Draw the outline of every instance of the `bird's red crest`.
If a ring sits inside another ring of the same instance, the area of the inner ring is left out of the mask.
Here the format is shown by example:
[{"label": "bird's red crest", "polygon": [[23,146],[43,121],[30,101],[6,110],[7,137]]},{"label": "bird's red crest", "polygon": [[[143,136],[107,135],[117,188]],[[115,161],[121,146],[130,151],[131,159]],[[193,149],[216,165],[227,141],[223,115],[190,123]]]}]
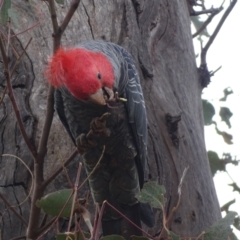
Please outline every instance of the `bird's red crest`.
[{"label": "bird's red crest", "polygon": [[[72,94],[74,96],[79,99],[83,99],[87,98],[89,94],[91,94],[95,92],[102,87],[105,86],[112,88],[114,81],[114,75],[113,68],[110,62],[105,55],[99,52],[95,52],[91,51],[81,48],[77,48],[65,50],[60,48],[56,53],[51,59],[49,63],[48,68],[46,72],[46,76],[50,84],[56,88],[60,87],[64,85]],[[99,72],[101,77],[99,78]]]}]

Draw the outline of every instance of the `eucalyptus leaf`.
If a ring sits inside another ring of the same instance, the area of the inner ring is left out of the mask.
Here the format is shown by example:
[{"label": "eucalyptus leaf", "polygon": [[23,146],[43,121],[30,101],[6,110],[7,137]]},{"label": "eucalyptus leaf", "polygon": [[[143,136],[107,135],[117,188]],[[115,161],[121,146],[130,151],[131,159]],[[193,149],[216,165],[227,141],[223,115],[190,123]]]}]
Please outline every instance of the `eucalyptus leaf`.
[{"label": "eucalyptus leaf", "polygon": [[126,239],[121,236],[117,235],[108,235],[110,236],[105,236],[100,239],[101,240],[124,240]]},{"label": "eucalyptus leaf", "polygon": [[211,125],[212,123],[212,119],[215,114],[215,109],[213,105],[211,103],[204,99],[202,99],[203,110],[204,118],[204,125]]},{"label": "eucalyptus leaf", "polygon": [[8,11],[11,7],[11,0],[4,0],[1,10],[1,20],[2,24],[6,24],[8,20],[9,16],[8,13],[9,15]]},{"label": "eucalyptus leaf", "polygon": [[11,19],[13,23],[16,27],[20,27],[19,24],[19,17],[15,10],[13,8],[9,8],[8,11],[8,15]]},{"label": "eucalyptus leaf", "polygon": [[234,220],[234,219],[237,214],[236,212],[228,212],[228,214],[222,219],[216,223],[207,230],[204,235],[204,240],[226,240],[231,233],[232,232],[230,226],[231,225],[233,224]]},{"label": "eucalyptus leaf", "polygon": [[164,196],[164,195],[166,192],[165,188],[157,183],[158,182],[147,182],[149,183],[145,183],[140,193],[137,194],[136,197],[139,201],[145,203],[149,203],[151,206],[152,207],[160,209],[163,209],[166,201],[166,199]]},{"label": "eucalyptus leaf", "polygon": [[[49,194],[45,196],[36,202],[36,205],[41,208],[47,214],[53,216],[58,216],[60,212],[62,213],[59,215],[62,217],[68,217],[70,216],[73,198],[73,196],[70,195],[72,194],[73,190],[71,189],[64,189]],[[68,201],[69,198],[71,196],[70,200]],[[65,207],[65,209],[64,207],[65,204],[67,205]],[[69,203],[66,204],[67,201]],[[61,211],[64,208],[62,212]]]},{"label": "eucalyptus leaf", "polygon": [[211,171],[213,176],[215,175],[217,171],[226,171],[226,164],[221,160],[216,152],[212,151],[208,151],[208,157]]},{"label": "eucalyptus leaf", "polygon": [[57,3],[63,5],[64,4],[64,0],[55,0],[56,2]]}]

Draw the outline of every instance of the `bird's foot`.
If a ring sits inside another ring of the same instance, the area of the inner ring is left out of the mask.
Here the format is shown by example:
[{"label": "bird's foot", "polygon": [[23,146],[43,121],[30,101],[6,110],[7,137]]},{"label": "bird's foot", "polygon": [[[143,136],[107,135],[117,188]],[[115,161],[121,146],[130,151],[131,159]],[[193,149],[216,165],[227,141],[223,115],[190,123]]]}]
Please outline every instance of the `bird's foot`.
[{"label": "bird's foot", "polygon": [[119,97],[119,96],[118,92],[115,92],[114,94],[114,98],[116,102],[127,102],[127,99]]},{"label": "bird's foot", "polygon": [[111,114],[107,112],[108,113],[104,113],[101,117],[98,117],[94,118],[90,124],[90,128],[93,135],[98,136],[106,136],[106,137],[110,136],[110,131],[106,126],[106,121],[107,119]]},{"label": "bird's foot", "polygon": [[89,148],[93,148],[93,147],[97,146],[97,141],[96,141],[93,139],[89,137],[87,139],[87,135],[85,134],[80,134],[76,139],[76,143],[78,151],[81,153],[82,153],[86,152]]}]

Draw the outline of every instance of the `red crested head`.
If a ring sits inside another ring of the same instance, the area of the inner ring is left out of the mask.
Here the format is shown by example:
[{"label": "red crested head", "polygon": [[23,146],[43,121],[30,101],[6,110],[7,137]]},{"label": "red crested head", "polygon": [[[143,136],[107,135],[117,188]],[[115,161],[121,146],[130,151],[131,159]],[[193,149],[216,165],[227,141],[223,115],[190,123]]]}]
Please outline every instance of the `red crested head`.
[{"label": "red crested head", "polygon": [[51,85],[57,88],[62,86],[62,85],[66,87],[73,96],[80,100],[84,100],[88,99],[89,95],[94,94],[103,87],[113,88],[114,80],[114,74],[112,65],[106,56],[100,52],[95,52],[81,48],[77,48],[65,50],[60,48],[50,60],[46,74],[48,80]]}]

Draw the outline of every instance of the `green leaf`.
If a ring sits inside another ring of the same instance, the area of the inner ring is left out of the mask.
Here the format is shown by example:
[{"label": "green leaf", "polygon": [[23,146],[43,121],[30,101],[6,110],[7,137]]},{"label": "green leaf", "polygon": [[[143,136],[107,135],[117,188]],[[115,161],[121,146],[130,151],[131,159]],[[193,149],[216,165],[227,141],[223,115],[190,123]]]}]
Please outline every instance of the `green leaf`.
[{"label": "green leaf", "polygon": [[149,240],[149,238],[141,236],[133,236],[135,235],[131,236],[131,240]]},{"label": "green leaf", "polygon": [[229,236],[229,240],[239,240],[237,237],[234,233],[231,233]]},{"label": "green leaf", "polygon": [[238,185],[234,182],[235,183],[229,184],[228,185],[233,187],[233,191],[236,191],[240,193],[240,189]]},{"label": "green leaf", "polygon": [[226,216],[211,227],[205,232],[204,236],[204,240],[226,240],[231,233],[231,230],[230,225],[232,225],[234,221],[234,219],[237,214],[238,213],[233,212],[229,212]]},{"label": "green leaf", "polygon": [[221,160],[216,152],[212,151],[208,151],[208,157],[211,170],[213,176],[215,175],[217,171],[226,171],[226,164]]},{"label": "green leaf", "polygon": [[[77,233],[72,232],[70,233],[58,233],[56,237],[56,240],[82,240],[84,239],[81,234],[80,232],[75,232]],[[91,236],[91,234],[87,232],[82,231],[83,234],[85,238],[90,238]]]},{"label": "green leaf", "polygon": [[11,9],[8,9],[8,14],[11,19],[13,23],[16,27],[19,27],[19,16],[18,15],[13,8],[9,8]]},{"label": "green leaf", "polygon": [[166,201],[166,199],[164,196],[164,195],[166,192],[165,188],[157,183],[158,182],[147,182],[149,183],[145,183],[140,193],[137,194],[136,197],[139,201],[145,203],[149,203],[152,207],[160,209],[163,209]]},{"label": "green leaf", "polygon": [[59,233],[58,235],[57,233],[56,240],[77,240],[77,239],[74,233],[67,234],[65,233]]},{"label": "green leaf", "polygon": [[231,144],[233,144],[232,140],[233,138],[234,137],[230,134],[224,131],[220,131],[215,123],[215,129],[217,133],[217,134],[221,135],[226,143],[230,145]]},{"label": "green leaf", "polygon": [[230,108],[222,107],[221,106],[219,114],[221,118],[221,120],[225,122],[228,126],[230,129],[231,127],[230,118],[231,118],[233,114],[229,109]]},{"label": "green leaf", "polygon": [[202,99],[203,110],[204,118],[204,124],[207,126],[212,124],[212,119],[215,114],[215,109],[211,103],[204,99]]},{"label": "green leaf", "polygon": [[171,239],[172,240],[180,240],[180,237],[175,234],[174,233],[170,231],[168,234]]},{"label": "green leaf", "polygon": [[117,235],[110,235],[108,236],[103,237],[99,240],[124,240],[126,239],[121,236]]},{"label": "green leaf", "polygon": [[225,204],[221,207],[221,211],[225,211],[228,212],[229,211],[229,207],[236,202],[234,198],[233,200],[232,200]]},{"label": "green leaf", "polygon": [[[200,27],[201,29],[201,27],[204,23],[205,22],[201,21],[199,16],[191,16],[191,20],[196,30],[196,33]],[[206,28],[198,34],[201,35],[199,36],[203,35],[207,37],[211,37],[210,36]]]},{"label": "green leaf", "polygon": [[240,216],[236,216],[238,217],[235,217],[233,226],[240,231]]},{"label": "green leaf", "polygon": [[[73,191],[72,189],[62,189],[64,190],[57,191],[49,194],[45,196],[36,202],[36,205],[41,208],[47,214],[53,216],[58,216],[65,204],[69,198]],[[72,198],[73,200],[72,196],[66,205],[60,216],[63,217],[69,217],[71,212],[72,202]]]},{"label": "green leaf", "polygon": [[64,4],[64,0],[55,0],[56,2],[57,3],[63,5]]},{"label": "green leaf", "polygon": [[229,88],[225,88],[223,91],[224,95],[224,97],[219,100],[221,101],[226,101],[228,96],[229,95],[233,93],[232,89],[228,87]]},{"label": "green leaf", "polygon": [[11,7],[11,0],[4,0],[1,10],[1,18],[2,24],[6,24],[8,20],[9,14],[8,16],[8,11]]}]

